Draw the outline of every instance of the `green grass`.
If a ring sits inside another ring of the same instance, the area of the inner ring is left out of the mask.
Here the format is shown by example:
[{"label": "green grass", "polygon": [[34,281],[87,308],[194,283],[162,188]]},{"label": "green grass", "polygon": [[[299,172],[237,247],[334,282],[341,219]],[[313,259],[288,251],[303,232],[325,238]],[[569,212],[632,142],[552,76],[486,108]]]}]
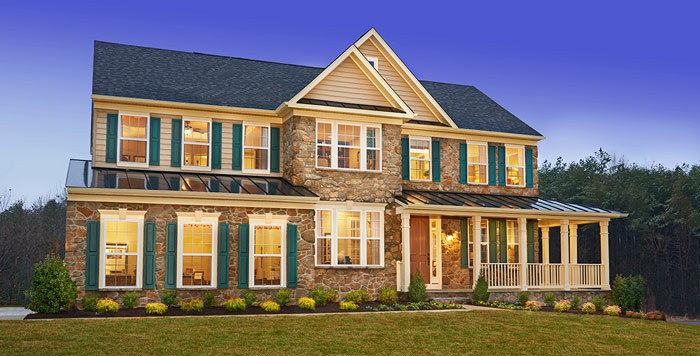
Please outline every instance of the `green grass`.
[{"label": "green grass", "polygon": [[464,312],[452,311],[432,313],[351,314],[343,315],[162,318],[31,321],[0,321],[0,355],[26,354],[196,354],[424,354],[629,354],[700,354],[700,327],[696,326],[612,317],[547,313],[490,311]]}]

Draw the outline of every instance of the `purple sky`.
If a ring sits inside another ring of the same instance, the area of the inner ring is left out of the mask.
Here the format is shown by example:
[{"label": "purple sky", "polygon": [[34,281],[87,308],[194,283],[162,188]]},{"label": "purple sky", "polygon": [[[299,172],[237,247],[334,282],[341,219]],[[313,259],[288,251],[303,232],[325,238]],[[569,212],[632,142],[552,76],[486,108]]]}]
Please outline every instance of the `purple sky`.
[{"label": "purple sky", "polygon": [[474,85],[547,137],[540,145],[540,162],[561,156],[567,161],[580,159],[601,148],[613,154],[641,164],[660,163],[670,167],[684,162],[699,164],[700,140],[700,30],[693,5],[665,2],[650,6],[637,2],[588,1],[574,7],[570,2],[457,2],[453,5],[430,2],[396,8],[377,1],[361,4],[326,1],[269,3],[265,1],[191,2],[117,1],[94,5],[5,0],[0,5],[0,120],[2,124],[0,193],[12,188],[12,197],[30,199],[62,190],[69,158],[89,158],[90,105],[93,40],[98,40],[324,67],[370,27],[375,27],[419,79]]}]

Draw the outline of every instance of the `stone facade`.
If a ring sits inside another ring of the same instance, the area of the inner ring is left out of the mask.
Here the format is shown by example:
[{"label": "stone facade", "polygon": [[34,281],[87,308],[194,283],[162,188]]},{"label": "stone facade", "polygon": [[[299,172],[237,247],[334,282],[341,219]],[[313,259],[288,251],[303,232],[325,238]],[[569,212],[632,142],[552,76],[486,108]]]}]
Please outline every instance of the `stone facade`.
[{"label": "stone facade", "polygon": [[460,252],[462,243],[467,243],[468,236],[462,236],[460,232],[461,228],[460,218],[443,217],[441,220],[441,227],[443,235],[454,234],[455,237],[451,242],[444,238],[442,240],[442,289],[470,289],[472,286],[472,268],[461,268],[461,256]]}]

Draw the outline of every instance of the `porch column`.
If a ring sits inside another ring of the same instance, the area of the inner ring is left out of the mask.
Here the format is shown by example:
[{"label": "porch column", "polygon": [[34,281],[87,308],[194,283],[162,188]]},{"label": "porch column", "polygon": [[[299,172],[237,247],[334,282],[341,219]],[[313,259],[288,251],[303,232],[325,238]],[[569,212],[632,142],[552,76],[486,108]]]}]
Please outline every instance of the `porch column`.
[{"label": "porch column", "polygon": [[408,286],[410,282],[410,225],[410,213],[404,212],[401,213],[402,231],[402,260],[403,264],[402,279],[401,291],[405,292],[408,290]]},{"label": "porch column", "polygon": [[578,225],[576,224],[571,224],[569,225],[570,247],[570,263],[573,264],[577,264],[577,231]]},{"label": "porch column", "polygon": [[561,234],[560,232],[561,250],[561,262],[563,266],[564,273],[563,274],[564,290],[569,291],[570,289],[570,282],[569,247],[569,220],[562,220],[560,225]]},{"label": "porch column", "polygon": [[474,253],[473,268],[473,284],[472,288],[476,287],[476,282],[480,275],[481,271],[481,238],[482,240],[481,231],[481,216],[472,216],[473,226],[473,249]]},{"label": "porch column", "polygon": [[549,227],[543,227],[541,228],[542,236],[542,263],[544,264],[548,264],[550,263],[549,240],[550,237],[549,232]]},{"label": "porch column", "polygon": [[600,221],[600,230],[601,262],[602,284],[601,290],[611,290],[610,286],[609,257],[609,234],[608,229],[609,225],[609,221]]},{"label": "porch column", "polygon": [[528,290],[527,277],[528,268],[527,251],[527,219],[523,217],[518,218],[519,237],[519,252],[521,275],[520,273],[521,281],[520,279],[521,290]]}]

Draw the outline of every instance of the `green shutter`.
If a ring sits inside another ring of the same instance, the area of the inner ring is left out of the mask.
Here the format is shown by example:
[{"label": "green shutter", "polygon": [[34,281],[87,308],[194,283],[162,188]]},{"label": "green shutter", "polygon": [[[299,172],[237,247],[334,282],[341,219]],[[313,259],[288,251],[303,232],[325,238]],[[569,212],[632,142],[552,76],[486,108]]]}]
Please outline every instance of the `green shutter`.
[{"label": "green shutter", "polygon": [[432,178],[433,182],[441,182],[440,159],[440,140],[432,140]]},{"label": "green shutter", "polygon": [[270,171],[275,173],[280,172],[280,127],[271,127],[270,132]]},{"label": "green shutter", "polygon": [[168,223],[166,229],[166,243],[165,276],[165,289],[172,289],[176,288],[177,268],[177,223]]},{"label": "green shutter", "polygon": [[469,226],[467,218],[462,218],[460,222],[461,223],[460,244],[460,264],[461,268],[469,268],[469,234],[470,232],[468,226]]},{"label": "green shutter", "polygon": [[239,224],[238,227],[238,289],[247,289],[249,285],[248,277],[249,277],[249,224]]},{"label": "green shutter", "polygon": [[488,147],[488,179],[489,185],[495,185],[497,184],[496,175],[496,146],[490,145]]},{"label": "green shutter", "polygon": [[502,263],[506,263],[507,261],[507,234],[506,221],[504,220],[499,220],[500,228],[500,246],[499,250],[500,254],[500,262]]},{"label": "green shutter", "polygon": [[118,114],[107,114],[107,121],[106,144],[106,154],[105,161],[108,163],[117,163],[118,129]]},{"label": "green shutter", "polygon": [[295,225],[287,225],[287,265],[286,263],[287,271],[286,270],[287,278],[287,282],[286,286],[292,288],[296,288],[298,284],[297,249],[298,231],[298,227]]},{"label": "green shutter", "polygon": [[489,263],[498,263],[498,248],[497,244],[498,240],[497,231],[498,231],[497,226],[499,220],[492,219],[488,220],[489,230],[489,236],[488,240],[489,244]]},{"label": "green shutter", "polygon": [[460,166],[460,183],[464,184],[468,183],[468,173],[467,148],[467,144],[465,143],[460,143],[460,156],[459,160]]},{"label": "green shutter", "polygon": [[211,169],[221,169],[222,163],[222,123],[218,122],[212,122],[212,150]]},{"label": "green shutter", "polygon": [[404,136],[401,140],[401,145],[402,151],[401,149],[402,161],[402,180],[410,180],[410,146],[409,139]]},{"label": "green shutter", "polygon": [[498,168],[499,186],[505,186],[506,184],[506,167],[505,146],[499,146],[498,149]]},{"label": "green shutter", "polygon": [[86,250],[85,273],[85,290],[98,290],[99,284],[98,280],[99,272],[99,263],[100,225],[99,221],[88,221],[87,224]]},{"label": "green shutter", "polygon": [[533,155],[533,150],[529,148],[527,148],[526,150],[525,148],[526,179],[526,187],[531,188],[534,186]]},{"label": "green shutter", "polygon": [[217,288],[224,289],[229,287],[229,272],[228,274],[229,266],[229,224],[225,223],[220,223],[219,226],[218,237],[217,274]]},{"label": "green shutter", "polygon": [[528,263],[535,263],[535,254],[534,250],[535,240],[535,235],[536,221],[528,220],[527,223],[527,259]]},{"label": "green shutter", "polygon": [[154,165],[156,166],[160,164],[160,118],[156,117],[150,117],[150,128],[149,151],[149,165]]},{"label": "green shutter", "polygon": [[233,135],[232,170],[242,170],[242,141],[243,137],[242,126],[241,124],[233,124]]},{"label": "green shutter", "polygon": [[172,119],[171,144],[171,167],[181,167],[182,145],[182,119]]},{"label": "green shutter", "polygon": [[144,253],[143,280],[143,289],[155,289],[155,257],[156,235],[156,222],[145,222],[144,245],[143,249]]}]

